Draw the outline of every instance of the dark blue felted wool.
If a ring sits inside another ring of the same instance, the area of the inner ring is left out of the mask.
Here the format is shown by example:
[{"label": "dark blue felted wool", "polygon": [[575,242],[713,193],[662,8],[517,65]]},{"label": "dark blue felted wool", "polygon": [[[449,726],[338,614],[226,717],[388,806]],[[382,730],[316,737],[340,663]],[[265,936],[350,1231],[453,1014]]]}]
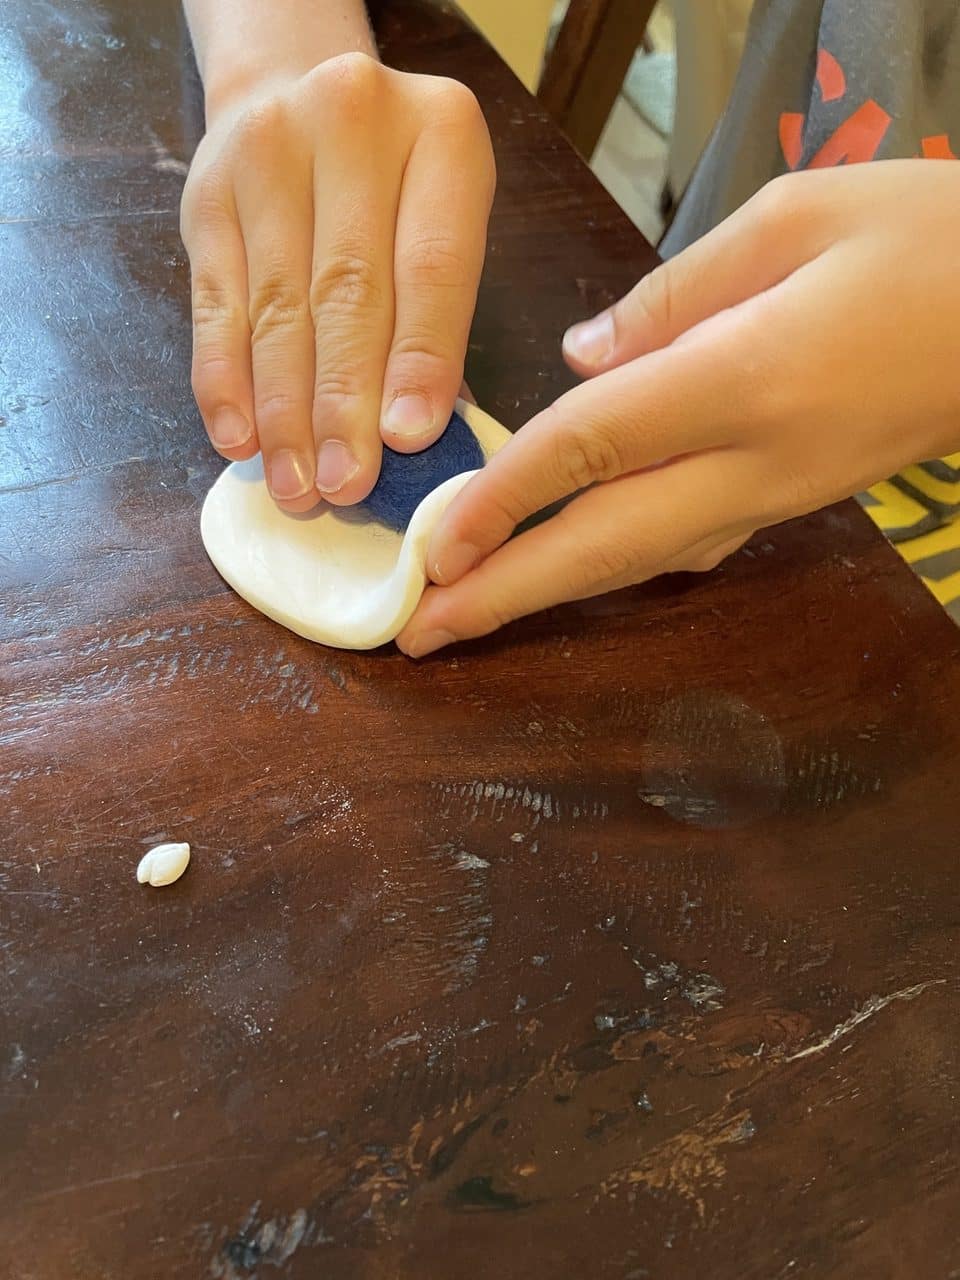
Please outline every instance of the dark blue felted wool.
[{"label": "dark blue felted wool", "polygon": [[372,492],[358,507],[379,522],[399,532],[404,531],[421,501],[436,487],[459,474],[481,468],[485,460],[483,450],[465,420],[455,411],[443,435],[437,442],[418,453],[402,454],[384,446],[380,476]]}]

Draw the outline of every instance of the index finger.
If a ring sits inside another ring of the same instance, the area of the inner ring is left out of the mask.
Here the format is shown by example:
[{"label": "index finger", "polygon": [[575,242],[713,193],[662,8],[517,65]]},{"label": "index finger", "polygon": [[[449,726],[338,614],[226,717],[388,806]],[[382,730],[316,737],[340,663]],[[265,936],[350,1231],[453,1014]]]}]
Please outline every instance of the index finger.
[{"label": "index finger", "polygon": [[[572,390],[522,428],[454,500],[435,532],[427,556],[432,579],[444,586],[456,581],[509,538],[519,524],[549,506],[591,486],[676,458],[733,443],[748,412],[756,419],[759,409],[752,397],[762,394],[762,381],[745,376],[743,330],[747,316],[728,311],[710,320],[685,342],[630,362]],[[746,314],[751,303],[737,310]]]},{"label": "index finger", "polygon": [[737,506],[745,479],[756,480],[757,465],[737,449],[680,459],[656,473],[621,477],[603,488],[584,493],[559,514],[497,550],[474,571],[449,588],[430,588],[396,642],[410,657],[420,657],[450,643],[486,635],[513,620],[552,606],[638,583],[683,564],[686,556],[701,543],[736,542],[732,535],[750,527]]}]

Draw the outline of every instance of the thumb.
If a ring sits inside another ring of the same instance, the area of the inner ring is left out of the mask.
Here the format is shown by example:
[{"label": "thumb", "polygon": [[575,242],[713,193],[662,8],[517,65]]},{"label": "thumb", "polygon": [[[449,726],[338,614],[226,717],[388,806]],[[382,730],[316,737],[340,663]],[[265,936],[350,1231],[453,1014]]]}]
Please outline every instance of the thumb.
[{"label": "thumb", "polygon": [[776,285],[826,248],[823,222],[813,214],[810,185],[803,182],[810,174],[791,174],[776,179],[711,232],[643,278],[630,293],[601,314],[571,327],[563,337],[563,352],[568,364],[583,376],[593,376],[668,345],[701,322]]}]

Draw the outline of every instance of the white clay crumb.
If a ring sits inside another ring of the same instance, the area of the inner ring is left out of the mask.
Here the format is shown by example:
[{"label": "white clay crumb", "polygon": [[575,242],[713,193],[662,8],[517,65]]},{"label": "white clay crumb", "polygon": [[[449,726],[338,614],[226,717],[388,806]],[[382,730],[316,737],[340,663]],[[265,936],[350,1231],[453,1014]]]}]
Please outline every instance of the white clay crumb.
[{"label": "white clay crumb", "polygon": [[166,886],[178,880],[186,870],[190,859],[190,846],[186,843],[166,843],[154,847],[145,854],[139,863],[136,874],[138,882],[142,884],[148,883],[155,887]]}]

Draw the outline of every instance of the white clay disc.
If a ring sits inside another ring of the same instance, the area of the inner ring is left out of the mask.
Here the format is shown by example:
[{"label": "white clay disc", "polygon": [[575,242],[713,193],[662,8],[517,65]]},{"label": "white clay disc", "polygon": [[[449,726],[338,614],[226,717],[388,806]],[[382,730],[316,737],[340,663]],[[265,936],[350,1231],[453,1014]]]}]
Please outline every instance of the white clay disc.
[{"label": "white clay disc", "polygon": [[137,868],[137,881],[142,884],[147,883],[155,887],[165,886],[174,882],[182,876],[190,860],[190,846],[186,843],[166,843],[154,847],[143,856]]},{"label": "white clay disc", "polygon": [[[422,499],[403,535],[384,526],[359,509],[324,506],[300,516],[281,511],[268,495],[260,456],[228,466],[211,488],[201,512],[201,533],[206,551],[223,578],[255,608],[303,637],[332,647],[360,650],[375,648],[395,638],[414,612],[427,583],[426,554],[431,534],[448,505],[475,472],[468,472],[447,481]],[[487,459],[510,439],[510,433],[474,406],[458,400],[457,409],[477,437]]]}]

